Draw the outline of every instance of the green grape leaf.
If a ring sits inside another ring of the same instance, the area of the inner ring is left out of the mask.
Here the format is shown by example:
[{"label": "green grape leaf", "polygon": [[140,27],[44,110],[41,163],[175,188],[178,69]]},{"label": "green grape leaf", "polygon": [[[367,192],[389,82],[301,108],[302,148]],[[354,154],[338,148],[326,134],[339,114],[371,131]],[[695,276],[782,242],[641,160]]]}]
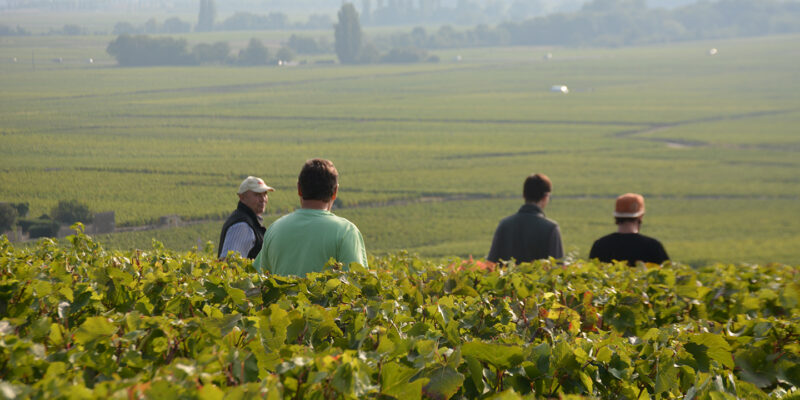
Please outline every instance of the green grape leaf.
[{"label": "green grape leaf", "polygon": [[391,362],[381,366],[381,393],[399,399],[420,399],[422,395],[422,389],[428,382],[429,378],[423,378],[412,381],[410,380],[419,372],[415,369],[407,367],[395,362]]},{"label": "green grape leaf", "polygon": [[[705,357],[715,360],[725,367],[730,369],[734,368],[734,364],[731,352],[731,346],[721,335],[708,333],[702,333],[691,336],[689,343],[694,345],[686,349],[693,354],[698,362],[705,361]],[[706,361],[705,366],[707,371],[708,365]]]},{"label": "green grape leaf", "polygon": [[88,317],[75,333],[74,338],[76,342],[88,346],[101,339],[110,339],[110,336],[117,330],[116,326],[105,317]]},{"label": "green grape leaf", "polygon": [[465,379],[464,375],[449,367],[441,367],[433,370],[425,376],[430,380],[423,388],[423,392],[426,396],[436,400],[443,400],[451,398],[461,387]]},{"label": "green grape leaf", "polygon": [[463,344],[461,350],[463,356],[473,357],[479,360],[489,363],[497,368],[505,370],[519,365],[524,359],[524,353],[522,348],[517,346],[509,346],[500,344],[488,343],[474,341]]}]

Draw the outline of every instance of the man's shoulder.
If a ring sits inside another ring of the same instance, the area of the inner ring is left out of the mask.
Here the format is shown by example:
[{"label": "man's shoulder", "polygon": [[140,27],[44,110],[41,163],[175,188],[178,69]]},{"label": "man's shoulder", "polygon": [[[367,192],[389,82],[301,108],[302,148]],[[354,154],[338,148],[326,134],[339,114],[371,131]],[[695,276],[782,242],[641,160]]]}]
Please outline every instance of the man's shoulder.
[{"label": "man's shoulder", "polygon": [[226,220],[227,223],[233,224],[247,221],[247,216],[237,208],[233,211],[231,213]]},{"label": "man's shoulder", "polygon": [[353,230],[358,231],[358,229],[354,223],[345,218],[332,213],[330,213],[329,220],[333,221],[334,223],[342,229],[349,230]]},{"label": "man's shoulder", "polygon": [[238,221],[231,224],[228,229],[228,232],[229,236],[232,232],[243,231],[251,231],[252,233],[252,229],[246,221],[242,220],[243,221]]},{"label": "man's shoulder", "polygon": [[603,244],[617,240],[619,234],[615,233],[611,233],[601,237],[596,240],[595,241],[596,244]]},{"label": "man's shoulder", "polygon": [[299,209],[281,217],[271,224],[270,227],[276,226],[274,229],[278,229],[284,226],[290,226],[299,221],[303,221],[311,219],[319,226],[323,226],[336,227],[340,229],[358,229],[352,222],[345,218],[330,212],[320,213],[312,213],[301,211],[304,209]]},{"label": "man's shoulder", "polygon": [[658,240],[652,237],[640,234],[639,233],[640,239],[641,241],[649,244],[655,246],[662,246],[661,242]]},{"label": "man's shoulder", "polygon": [[288,219],[290,219],[290,217],[292,214],[293,213],[289,213],[279,217],[275,220],[269,225],[269,228],[271,228],[278,225],[284,221]]},{"label": "man's shoulder", "polygon": [[270,224],[267,228],[267,232],[271,232],[278,229],[282,229],[283,226],[292,224],[292,220],[297,217],[294,212],[287,214],[282,216],[278,218]]},{"label": "man's shoulder", "polygon": [[555,221],[546,217],[542,212],[529,212],[519,211],[515,213],[507,216],[500,220],[499,225],[508,225],[525,224],[534,223],[546,225],[553,227],[558,227],[558,223]]},{"label": "man's shoulder", "polygon": [[637,243],[640,245],[652,245],[656,244],[660,246],[660,243],[657,239],[638,233],[623,234],[616,232],[605,235],[594,242],[599,245],[610,244],[624,243],[628,244]]}]

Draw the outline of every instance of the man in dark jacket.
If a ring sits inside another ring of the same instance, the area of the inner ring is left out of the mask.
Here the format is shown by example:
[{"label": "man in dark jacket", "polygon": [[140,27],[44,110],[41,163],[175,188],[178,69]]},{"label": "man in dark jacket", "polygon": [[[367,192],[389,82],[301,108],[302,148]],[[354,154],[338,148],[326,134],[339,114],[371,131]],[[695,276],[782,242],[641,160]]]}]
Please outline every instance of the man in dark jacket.
[{"label": "man in dark jacket", "polygon": [[527,177],[523,187],[524,204],[517,213],[501,220],[496,230],[487,259],[491,262],[507,261],[514,260],[519,263],[552,257],[557,258],[563,258],[563,249],[559,227],[556,222],[546,218],[543,210],[549,203],[552,185],[548,177],[543,174],[534,174]]},{"label": "man in dark jacket", "polygon": [[242,257],[253,259],[257,256],[262,246],[265,229],[263,225],[262,215],[265,211],[268,200],[267,192],[274,191],[272,187],[266,185],[262,179],[249,175],[241,184],[238,191],[239,201],[237,207],[223,225],[220,238],[218,258],[224,258],[232,251],[237,252]]},{"label": "man in dark jacket", "polygon": [[590,254],[590,259],[598,259],[603,262],[626,261],[630,266],[634,266],[637,261],[660,264],[670,259],[660,241],[639,233],[645,211],[644,198],[640,194],[628,193],[617,198],[614,213],[615,221],[618,227],[617,232],[607,235],[594,242]]}]

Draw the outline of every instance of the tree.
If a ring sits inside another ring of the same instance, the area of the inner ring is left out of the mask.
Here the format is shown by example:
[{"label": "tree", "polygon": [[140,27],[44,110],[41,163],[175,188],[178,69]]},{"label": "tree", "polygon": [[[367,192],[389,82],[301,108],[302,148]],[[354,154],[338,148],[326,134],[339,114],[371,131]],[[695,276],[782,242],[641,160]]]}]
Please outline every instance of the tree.
[{"label": "tree", "polygon": [[425,46],[428,39],[426,30],[422,27],[418,26],[413,29],[410,36],[414,46],[421,48]]},{"label": "tree", "polygon": [[13,226],[16,221],[17,215],[17,209],[13,205],[6,203],[0,203],[0,232],[8,230]]},{"label": "tree", "polygon": [[180,19],[176,17],[172,17],[164,21],[162,28],[162,31],[166,33],[186,33],[191,31],[191,24]]},{"label": "tree", "polygon": [[156,34],[160,32],[161,28],[160,24],[158,22],[155,18],[150,18],[144,23],[143,28],[144,33],[151,34]]},{"label": "tree", "polygon": [[10,205],[15,208],[17,212],[17,216],[21,218],[27,216],[29,211],[29,203],[25,202],[26,203],[14,203]]},{"label": "tree", "polygon": [[261,41],[255,38],[251,38],[247,48],[240,50],[238,60],[240,64],[249,66],[260,65],[266,65],[269,60],[269,54],[268,50]]},{"label": "tree", "polygon": [[380,62],[381,56],[379,51],[375,45],[368,42],[363,44],[359,52],[358,62],[364,64],[368,64]]},{"label": "tree", "polygon": [[423,50],[409,47],[407,48],[395,48],[385,55],[381,57],[381,62],[388,63],[414,63],[424,61],[427,57],[427,53]]},{"label": "tree", "polygon": [[31,239],[43,237],[53,237],[57,236],[60,226],[58,222],[45,218],[39,218],[39,219],[30,221],[26,228],[22,228],[28,232],[29,236]]},{"label": "tree", "polygon": [[64,224],[72,224],[76,222],[89,223],[93,222],[93,216],[87,205],[81,203],[76,200],[61,200],[51,211],[51,216],[54,220]]},{"label": "tree", "polygon": [[63,35],[74,36],[81,35],[85,33],[85,29],[80,26],[73,24],[67,24],[63,26],[62,31]]},{"label": "tree", "polygon": [[308,37],[304,37],[292,34],[287,42],[287,46],[296,52],[300,54],[313,54],[320,53],[321,51],[316,41],[312,38]]},{"label": "tree", "polygon": [[116,35],[121,35],[126,34],[130,35],[134,34],[138,32],[137,28],[129,22],[118,22],[114,27],[112,33]]},{"label": "tree", "polygon": [[278,12],[276,13],[274,12],[267,15],[265,22],[266,22],[266,26],[270,29],[284,29],[289,26],[289,20],[288,15]]},{"label": "tree", "polygon": [[122,66],[181,65],[191,64],[192,60],[186,49],[187,43],[185,39],[176,39],[169,37],[152,38],[147,36],[140,35],[136,36],[125,35],[121,35],[116,39],[108,44],[107,52],[117,59],[118,63]]},{"label": "tree", "polygon": [[294,53],[290,48],[286,47],[281,47],[277,52],[275,56],[276,59],[280,62],[280,61],[287,62],[291,62],[294,58]]},{"label": "tree", "polygon": [[230,48],[227,42],[218,42],[213,44],[206,44],[204,43],[198,44],[193,47],[192,54],[198,64],[212,63],[225,63],[228,59]]},{"label": "tree", "polygon": [[216,9],[215,5],[214,0],[200,0],[200,3],[198,17],[198,22],[196,27],[196,31],[205,32],[212,31],[214,26],[214,22],[216,15]]},{"label": "tree", "polygon": [[338,22],[335,26],[335,50],[340,62],[344,64],[352,64],[357,62],[362,40],[362,33],[357,13],[354,6],[350,3],[346,3],[341,8],[338,14]]}]

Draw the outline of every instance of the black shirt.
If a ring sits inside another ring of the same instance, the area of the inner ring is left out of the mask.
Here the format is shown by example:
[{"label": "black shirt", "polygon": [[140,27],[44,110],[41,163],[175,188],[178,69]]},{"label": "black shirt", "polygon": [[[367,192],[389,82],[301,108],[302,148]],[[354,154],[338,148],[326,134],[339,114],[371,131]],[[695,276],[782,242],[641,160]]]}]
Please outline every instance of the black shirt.
[{"label": "black shirt", "polygon": [[506,261],[513,259],[520,263],[551,257],[558,258],[563,258],[563,249],[559,227],[557,223],[546,218],[543,212],[538,206],[531,204],[524,204],[517,213],[501,220],[495,232],[487,260],[497,262],[501,260]]},{"label": "black shirt", "polygon": [[636,233],[612,233],[601,238],[594,242],[590,254],[590,259],[598,259],[603,262],[622,261],[627,261],[629,265],[633,266],[638,261],[660,264],[669,260],[669,258],[662,244],[656,239]]}]

